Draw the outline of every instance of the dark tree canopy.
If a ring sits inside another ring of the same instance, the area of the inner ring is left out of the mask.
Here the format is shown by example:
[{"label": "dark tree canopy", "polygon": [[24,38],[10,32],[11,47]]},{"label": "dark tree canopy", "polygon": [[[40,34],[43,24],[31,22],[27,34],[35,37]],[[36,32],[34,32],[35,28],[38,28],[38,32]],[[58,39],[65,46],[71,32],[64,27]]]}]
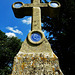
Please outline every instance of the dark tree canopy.
[{"label": "dark tree canopy", "polygon": [[21,40],[16,37],[9,38],[4,34],[6,33],[3,33],[0,29],[0,75],[6,75],[11,74],[12,67],[14,56],[16,55],[20,48],[22,43]]},{"label": "dark tree canopy", "polygon": [[[61,5],[59,16],[55,18],[51,18],[48,16],[45,17],[45,16],[42,17],[42,21],[44,24],[42,28],[48,32],[49,32],[49,37],[48,38],[47,38],[50,43],[53,50],[59,58],[60,64],[60,66],[62,70],[64,73],[64,75],[75,75],[74,66],[75,68],[75,59],[74,61],[75,53],[75,47],[74,49],[75,43],[75,1],[73,0],[56,0],[58,1],[62,4]],[[54,37],[50,37],[52,34],[53,36]],[[54,38],[56,40],[51,40]]]}]

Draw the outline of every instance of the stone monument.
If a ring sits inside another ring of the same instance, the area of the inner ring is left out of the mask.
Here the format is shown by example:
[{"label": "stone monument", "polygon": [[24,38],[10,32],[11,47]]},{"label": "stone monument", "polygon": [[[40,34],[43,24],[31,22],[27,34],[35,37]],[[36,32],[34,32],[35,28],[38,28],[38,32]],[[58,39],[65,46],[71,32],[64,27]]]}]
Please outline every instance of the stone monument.
[{"label": "stone monument", "polygon": [[47,16],[54,17],[58,14],[58,11],[60,7],[61,6],[59,2],[55,1],[52,1],[48,3],[41,3],[40,0],[31,0],[31,4],[25,4],[21,2],[15,2],[12,6],[15,16],[15,17],[20,18],[24,17],[25,16],[32,16],[32,20],[31,33],[30,31],[27,37],[23,43],[20,50],[16,56],[14,57],[14,61],[12,73],[11,75],[63,75],[63,74],[59,66],[59,63],[58,58],[53,52],[49,43],[45,37],[41,29],[41,15]]}]

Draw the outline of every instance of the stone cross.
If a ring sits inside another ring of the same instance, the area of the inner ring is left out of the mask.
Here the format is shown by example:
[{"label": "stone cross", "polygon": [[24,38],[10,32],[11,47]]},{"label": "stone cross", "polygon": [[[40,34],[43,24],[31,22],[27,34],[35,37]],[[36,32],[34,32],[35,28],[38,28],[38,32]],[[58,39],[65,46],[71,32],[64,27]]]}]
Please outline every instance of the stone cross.
[{"label": "stone cross", "polygon": [[58,10],[60,6],[60,3],[56,1],[52,1],[48,3],[40,3],[41,0],[31,0],[31,4],[25,4],[21,2],[17,2],[12,5],[13,11],[14,11],[15,17],[20,18],[24,17],[25,16],[32,16],[32,23],[31,32],[29,32],[28,36],[23,43],[20,50],[14,58],[13,70],[11,75],[63,75],[63,74],[60,68],[58,58],[54,53],[51,48],[50,44],[49,43],[45,37],[42,31],[41,30],[41,15],[47,16],[54,17],[58,14]]},{"label": "stone cross", "polygon": [[[41,13],[43,16],[47,16],[54,17],[56,14],[57,16],[58,10],[60,7],[60,3],[56,1],[54,1],[47,3],[41,3],[40,4],[41,0],[31,0],[31,4],[25,4],[21,2],[18,2],[14,3],[12,7],[13,7],[14,13],[17,18],[21,18],[25,16],[32,16],[32,25],[31,30],[38,30],[36,29],[41,30]],[[20,8],[16,8],[15,5],[16,4],[21,4],[21,7]],[[56,8],[55,6],[51,6],[51,3],[55,3],[57,4]]]}]

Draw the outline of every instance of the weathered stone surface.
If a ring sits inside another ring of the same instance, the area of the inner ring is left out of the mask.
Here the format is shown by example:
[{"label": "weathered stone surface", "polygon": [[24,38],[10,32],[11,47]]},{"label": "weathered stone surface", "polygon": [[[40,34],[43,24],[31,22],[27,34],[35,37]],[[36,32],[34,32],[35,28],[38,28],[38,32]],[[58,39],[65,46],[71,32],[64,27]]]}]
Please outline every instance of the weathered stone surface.
[{"label": "weathered stone surface", "polygon": [[46,39],[44,39],[44,40],[41,44],[36,46],[37,45],[33,45],[29,42],[28,42],[27,38],[22,45],[21,49],[20,50],[16,56],[15,55],[14,61],[12,75],[63,75],[63,74],[60,69],[59,64],[58,58],[53,52],[50,46],[50,45]]},{"label": "weathered stone surface", "polygon": [[[18,17],[20,18],[24,16],[26,14],[23,14],[23,10],[26,11],[26,10],[29,11],[29,8],[30,8],[30,10],[31,12],[31,10],[32,9],[33,13],[32,11],[32,22],[31,32],[29,32],[28,36],[24,42],[23,43],[20,50],[17,55],[16,55],[14,59],[13,70],[11,75],[63,75],[63,74],[59,66],[59,63],[58,58],[53,52],[49,43],[45,37],[41,30],[41,7],[40,9],[39,5],[43,6],[43,5],[47,5],[48,7],[48,4],[43,4],[41,5],[40,0],[32,0],[33,3],[29,4],[26,5],[26,7],[25,9],[25,5],[26,4],[20,3],[24,5],[20,8],[17,8],[15,9],[13,4],[13,9],[17,18]],[[31,39],[31,35],[34,33],[37,33],[41,35],[41,40],[36,42]],[[25,12],[28,16],[28,12]],[[32,7],[34,8],[31,8],[29,7],[33,6]],[[43,13],[45,14],[44,11]]]}]

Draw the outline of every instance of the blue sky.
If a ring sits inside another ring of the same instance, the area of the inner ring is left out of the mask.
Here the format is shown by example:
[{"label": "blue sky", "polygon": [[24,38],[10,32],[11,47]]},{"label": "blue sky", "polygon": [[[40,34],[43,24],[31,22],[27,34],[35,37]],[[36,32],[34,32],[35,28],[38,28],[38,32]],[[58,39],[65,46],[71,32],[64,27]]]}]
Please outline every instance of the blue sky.
[{"label": "blue sky", "polygon": [[[12,9],[12,4],[19,1],[25,3],[30,3],[31,0],[1,0],[0,9],[0,30],[4,32],[5,32],[5,34],[9,37],[13,37],[11,36],[17,37],[23,41],[25,40],[28,34],[31,29],[31,18],[33,17],[29,16],[25,16],[24,18],[19,19],[15,17],[13,12]],[[45,30],[44,32],[45,36],[49,36],[49,32],[48,34]],[[47,0],[49,1],[51,0]],[[42,23],[42,25],[43,25],[43,24]]]}]

